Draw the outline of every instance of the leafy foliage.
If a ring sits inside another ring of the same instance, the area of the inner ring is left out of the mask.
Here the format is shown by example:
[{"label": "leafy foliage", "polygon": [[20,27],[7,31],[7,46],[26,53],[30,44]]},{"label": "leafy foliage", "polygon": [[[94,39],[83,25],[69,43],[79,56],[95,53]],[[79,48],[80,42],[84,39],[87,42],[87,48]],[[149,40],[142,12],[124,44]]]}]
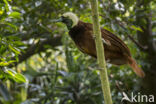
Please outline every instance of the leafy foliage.
[{"label": "leafy foliage", "polygon": [[[16,81],[23,82],[27,82],[24,80],[26,80],[23,75],[19,73],[15,73],[12,69],[8,69],[7,66],[8,66],[13,63],[13,62],[18,61],[18,56],[22,50],[21,46],[23,46],[24,45],[17,36],[11,35],[10,34],[17,32],[18,28],[19,27],[15,24],[16,20],[20,18],[20,13],[18,12],[14,12],[12,8],[9,4],[7,0],[3,0],[0,6],[1,9],[0,10],[1,13],[0,18],[1,18],[0,23],[0,54],[1,54],[0,58],[1,76],[2,79],[9,79],[7,78],[14,79]],[[12,57],[15,57],[15,59],[12,59]]]},{"label": "leafy foliage", "polygon": [[[75,12],[80,18],[82,20],[86,22],[91,22],[90,11],[90,4],[84,0],[31,0],[1,0],[0,3],[0,103],[9,104],[39,104],[37,103],[46,104],[104,104],[102,95],[99,77],[99,72],[97,69],[96,61],[95,59],[81,53],[74,44],[67,34],[67,29],[64,24],[58,23],[52,23],[52,20],[58,18],[63,13],[69,11]],[[151,51],[143,51],[134,44],[135,42],[128,40],[129,35],[137,40],[138,33],[146,33],[147,23],[149,12],[154,13],[151,17],[152,23],[152,33],[155,34],[155,7],[155,0],[106,0],[103,4],[103,0],[99,0],[100,20],[102,27],[114,33],[128,44],[132,55],[144,69],[150,69],[150,66],[154,65],[151,60],[148,60],[150,55],[152,55],[154,60],[155,53]],[[119,104],[121,103],[122,93],[124,91],[128,93],[142,91],[141,89],[140,81],[131,70],[128,66],[122,66],[118,67],[108,64],[107,65],[109,74],[109,78],[111,85],[112,95],[114,103]],[[154,40],[155,35],[153,35],[149,41]],[[143,45],[148,45],[145,41]],[[143,5],[141,8],[137,5]],[[147,40],[146,36],[143,40]]]}]

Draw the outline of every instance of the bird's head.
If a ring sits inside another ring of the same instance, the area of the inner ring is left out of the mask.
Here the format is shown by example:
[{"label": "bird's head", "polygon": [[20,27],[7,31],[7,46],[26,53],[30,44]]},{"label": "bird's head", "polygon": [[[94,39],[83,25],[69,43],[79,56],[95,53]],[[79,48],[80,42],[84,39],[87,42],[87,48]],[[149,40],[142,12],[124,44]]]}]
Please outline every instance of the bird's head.
[{"label": "bird's head", "polygon": [[71,12],[66,12],[68,13],[64,13],[58,20],[55,21],[57,22],[61,22],[65,23],[67,27],[69,30],[73,27],[78,24],[79,19],[78,18],[75,14]]}]

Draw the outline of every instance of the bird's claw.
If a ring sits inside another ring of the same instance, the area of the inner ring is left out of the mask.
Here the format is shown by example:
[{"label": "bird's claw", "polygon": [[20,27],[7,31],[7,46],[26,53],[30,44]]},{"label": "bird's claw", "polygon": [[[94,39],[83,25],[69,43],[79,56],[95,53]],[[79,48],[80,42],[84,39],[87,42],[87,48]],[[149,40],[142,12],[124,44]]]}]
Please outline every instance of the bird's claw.
[{"label": "bird's claw", "polygon": [[93,39],[96,39],[96,37],[97,36],[93,35]]},{"label": "bird's claw", "polygon": [[102,37],[102,42],[107,45],[109,45],[108,41],[107,43]]},{"label": "bird's claw", "polygon": [[[111,44],[110,43],[106,41],[102,38],[102,42],[105,44],[110,46]],[[93,37],[94,41],[96,38],[96,36],[94,34]]]}]

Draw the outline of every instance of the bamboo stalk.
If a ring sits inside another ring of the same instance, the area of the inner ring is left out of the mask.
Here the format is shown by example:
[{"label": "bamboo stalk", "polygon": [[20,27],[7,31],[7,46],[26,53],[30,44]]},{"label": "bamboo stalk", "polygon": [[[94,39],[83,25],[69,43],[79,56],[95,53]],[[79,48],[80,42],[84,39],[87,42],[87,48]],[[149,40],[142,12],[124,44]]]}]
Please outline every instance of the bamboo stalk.
[{"label": "bamboo stalk", "polygon": [[110,90],[110,85],[108,79],[106,64],[104,54],[104,47],[102,41],[100,27],[99,19],[98,16],[99,18],[98,7],[98,1],[96,0],[90,0],[92,9],[92,15],[93,25],[93,29],[95,37],[96,48],[97,54],[97,58],[100,69],[100,74],[102,89],[104,97],[105,103],[106,104],[112,104],[112,100]]}]

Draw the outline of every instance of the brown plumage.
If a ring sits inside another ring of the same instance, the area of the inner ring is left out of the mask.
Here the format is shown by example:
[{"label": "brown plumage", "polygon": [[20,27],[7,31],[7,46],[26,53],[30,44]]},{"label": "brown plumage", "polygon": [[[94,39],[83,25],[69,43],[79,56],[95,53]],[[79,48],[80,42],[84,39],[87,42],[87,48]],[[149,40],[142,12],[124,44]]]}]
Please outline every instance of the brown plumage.
[{"label": "brown plumage", "polygon": [[[128,48],[124,42],[122,40],[112,33],[104,29],[101,29],[102,37],[105,41],[104,43],[103,41],[104,46],[105,56],[106,61],[110,61],[108,62],[115,65],[120,65],[127,64],[131,66],[133,70],[139,77],[143,77],[145,76],[144,72],[140,69],[135,61],[132,57],[130,52]],[[96,49],[94,40],[93,35],[93,28],[92,24],[79,21],[78,24],[73,27],[69,29],[69,34],[75,43],[76,45],[82,52],[87,54],[96,58]]]},{"label": "brown plumage", "polygon": [[[73,13],[69,12],[67,12],[62,15],[60,19],[54,21],[58,22],[62,22],[65,23],[69,31],[69,34],[75,43],[76,45],[82,52],[87,54],[96,58],[96,49],[94,40],[93,35],[93,28],[92,24],[79,21],[78,17]],[[102,36],[103,40],[104,49],[105,53],[105,57],[106,61],[112,64],[116,65],[120,65],[127,64],[131,66],[133,70],[138,76],[143,77],[145,76],[144,72],[140,69],[135,61],[132,57],[130,52],[128,48],[124,43],[122,40],[112,33],[104,29],[101,29]]]}]

